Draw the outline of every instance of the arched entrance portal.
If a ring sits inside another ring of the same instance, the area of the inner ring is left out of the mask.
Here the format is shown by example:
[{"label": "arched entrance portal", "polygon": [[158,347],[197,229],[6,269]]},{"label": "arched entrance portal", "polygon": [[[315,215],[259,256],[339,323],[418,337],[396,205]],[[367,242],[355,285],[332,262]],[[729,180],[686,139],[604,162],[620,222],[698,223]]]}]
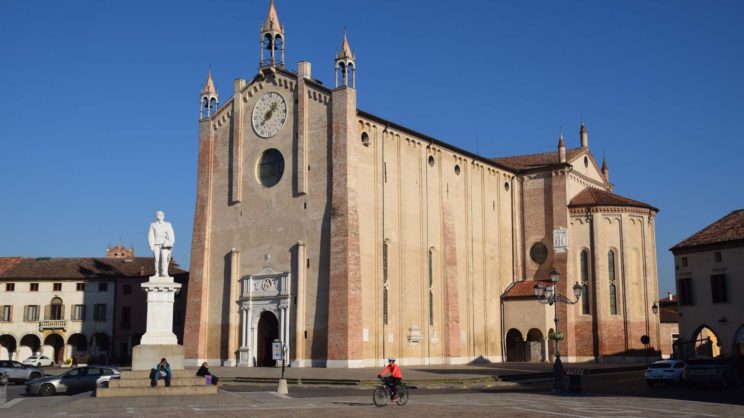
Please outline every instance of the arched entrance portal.
[{"label": "arched entrance portal", "polygon": [[511,329],[507,332],[506,339],[507,357],[507,361],[512,362],[524,362],[524,341],[522,335],[520,331],[516,329]]},{"label": "arched entrance portal", "polygon": [[16,353],[16,341],[15,337],[9,334],[0,335],[0,360],[17,360],[15,355]]},{"label": "arched entrance portal", "polygon": [[744,357],[744,326],[741,326],[735,335],[734,343],[735,345],[734,350],[735,356]]},{"label": "arched entrance portal", "polygon": [[706,326],[702,326],[693,338],[695,344],[694,353],[695,357],[716,357],[721,354],[719,338],[714,331]]},{"label": "arched entrance portal", "polygon": [[257,366],[262,367],[272,367],[276,365],[276,361],[272,359],[272,342],[279,337],[279,323],[277,318],[271,311],[265,311],[261,313],[258,325],[257,338]]},{"label": "arched entrance portal", "polygon": [[60,335],[56,334],[49,334],[44,340],[43,354],[51,358],[57,363],[62,363],[64,360],[64,340]]},{"label": "arched entrance portal", "polygon": [[67,341],[68,347],[68,352],[67,357],[73,359],[75,364],[80,363],[88,363],[87,354],[88,346],[87,341],[85,336],[79,333],[77,333],[70,336]]},{"label": "arched entrance portal", "polygon": [[538,329],[534,328],[529,330],[527,337],[526,356],[525,361],[534,362],[545,362],[545,343],[542,332]]},{"label": "arched entrance portal", "polygon": [[31,356],[35,355],[40,354],[41,342],[38,336],[31,334],[27,334],[21,338],[20,343],[19,350],[18,361],[22,361]]}]

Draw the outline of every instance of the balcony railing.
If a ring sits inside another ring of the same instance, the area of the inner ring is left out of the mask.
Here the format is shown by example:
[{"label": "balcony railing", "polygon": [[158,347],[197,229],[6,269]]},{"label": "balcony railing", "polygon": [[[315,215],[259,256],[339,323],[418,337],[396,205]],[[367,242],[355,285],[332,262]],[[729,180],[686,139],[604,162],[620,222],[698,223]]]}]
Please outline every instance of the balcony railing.
[{"label": "balcony railing", "polygon": [[39,320],[39,331],[53,329],[51,330],[58,329],[66,330],[66,320]]}]

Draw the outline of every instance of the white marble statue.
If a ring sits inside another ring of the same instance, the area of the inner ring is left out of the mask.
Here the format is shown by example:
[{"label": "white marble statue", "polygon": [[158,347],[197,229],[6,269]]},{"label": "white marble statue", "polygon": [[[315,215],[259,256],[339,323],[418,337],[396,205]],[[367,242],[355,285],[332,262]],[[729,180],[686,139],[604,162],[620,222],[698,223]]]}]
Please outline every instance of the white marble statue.
[{"label": "white marble statue", "polygon": [[172,225],[168,222],[164,222],[164,213],[161,211],[156,211],[156,222],[151,223],[148,235],[148,243],[150,248],[154,255],[155,263],[155,276],[162,277],[168,277],[168,267],[170,262],[172,249],[175,242],[175,235]]}]

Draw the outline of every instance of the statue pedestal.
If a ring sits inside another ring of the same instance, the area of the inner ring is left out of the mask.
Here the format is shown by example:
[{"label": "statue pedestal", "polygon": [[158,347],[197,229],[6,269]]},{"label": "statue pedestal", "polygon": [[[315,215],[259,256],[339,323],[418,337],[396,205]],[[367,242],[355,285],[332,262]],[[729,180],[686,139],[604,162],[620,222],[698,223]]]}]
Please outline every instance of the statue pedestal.
[{"label": "statue pedestal", "polygon": [[167,358],[172,370],[183,368],[184,349],[178,343],[176,335],[172,332],[173,324],[173,307],[175,294],[179,291],[182,285],[174,282],[172,277],[151,276],[149,281],[140,285],[147,294],[147,320],[146,331],[141,340],[141,345],[133,347],[132,360],[132,370],[148,370],[154,367],[163,357]]}]

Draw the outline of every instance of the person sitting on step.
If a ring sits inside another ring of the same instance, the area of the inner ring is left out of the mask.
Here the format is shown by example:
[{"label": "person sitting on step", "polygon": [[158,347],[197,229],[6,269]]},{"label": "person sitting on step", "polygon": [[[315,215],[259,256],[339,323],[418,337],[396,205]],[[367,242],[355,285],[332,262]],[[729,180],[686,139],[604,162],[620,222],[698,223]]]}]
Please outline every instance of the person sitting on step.
[{"label": "person sitting on step", "polygon": [[169,364],[166,359],[167,358],[162,358],[155,368],[151,370],[150,376],[151,382],[151,386],[154,387],[156,386],[159,379],[165,379],[165,386],[169,388],[171,381],[171,369]]},{"label": "person sitting on step", "polygon": [[218,381],[219,379],[209,371],[207,362],[204,362],[198,370],[196,374],[198,376],[206,377],[205,378],[207,384],[218,385]]}]

